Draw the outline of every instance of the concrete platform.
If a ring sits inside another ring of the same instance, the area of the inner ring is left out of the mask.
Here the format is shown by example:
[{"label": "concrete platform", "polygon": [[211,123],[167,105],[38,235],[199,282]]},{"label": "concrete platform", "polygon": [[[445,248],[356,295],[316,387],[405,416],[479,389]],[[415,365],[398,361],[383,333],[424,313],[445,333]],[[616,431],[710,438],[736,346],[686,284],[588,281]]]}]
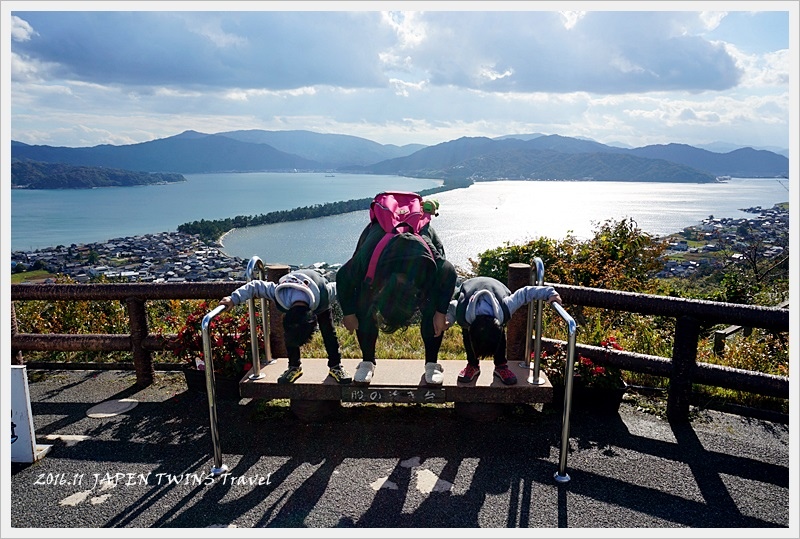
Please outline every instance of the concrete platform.
[{"label": "concrete platform", "polygon": [[[282,398],[305,400],[336,400],[348,402],[405,402],[531,403],[552,402],[553,387],[543,372],[539,374],[544,384],[536,385],[527,382],[531,371],[517,362],[509,362],[509,366],[518,378],[518,384],[509,386],[504,385],[493,374],[493,363],[489,360],[481,361],[481,373],[476,380],[468,384],[459,383],[456,378],[466,362],[443,361],[444,379],[442,386],[428,386],[424,379],[424,361],[405,359],[378,359],[372,381],[368,386],[351,385],[340,385],[328,376],[327,360],[323,358],[303,358],[302,363],[303,375],[293,384],[278,384],[277,379],[288,366],[287,358],[278,358],[276,362],[261,369],[263,377],[255,380],[244,378],[240,384],[240,395],[245,398],[273,399]],[[341,364],[353,375],[360,359],[344,359]]]},{"label": "concrete platform", "polygon": [[[715,536],[726,529],[728,537],[800,537],[796,494],[798,429],[781,423],[695,408],[689,424],[671,424],[652,410],[653,401],[642,396],[623,402],[617,415],[574,414],[571,422],[567,469],[571,482],[556,483],[562,427],[561,414],[527,405],[491,424],[470,426],[448,407],[354,406],[312,426],[296,420],[281,403],[220,400],[217,409],[222,462],[232,470],[229,478],[198,484],[215,465],[206,396],[187,390],[182,372],[159,371],[154,384],[139,388],[133,371],[29,370],[31,414],[38,443],[53,444],[49,454],[33,464],[10,463],[2,473],[7,495],[3,506],[2,537],[76,536],[96,538],[118,536],[276,537],[374,537],[378,528],[387,536],[540,537],[676,537]],[[100,402],[134,398],[139,406],[114,417],[90,418],[85,412]],[[445,361],[445,372],[456,370]]]}]

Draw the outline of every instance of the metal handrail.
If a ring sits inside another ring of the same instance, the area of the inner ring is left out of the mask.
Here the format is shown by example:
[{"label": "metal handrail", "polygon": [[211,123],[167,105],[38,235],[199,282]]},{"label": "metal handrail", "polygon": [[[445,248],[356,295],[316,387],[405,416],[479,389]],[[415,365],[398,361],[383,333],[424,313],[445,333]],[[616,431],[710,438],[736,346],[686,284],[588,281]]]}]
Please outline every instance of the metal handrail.
[{"label": "metal handrail", "polygon": [[222,462],[222,454],[217,422],[215,383],[214,367],[209,330],[211,322],[216,316],[225,310],[225,305],[219,305],[207,314],[202,320],[201,327],[205,365],[206,381],[210,421],[210,429],[212,440],[213,449],[214,465],[211,470],[211,474],[214,478],[228,471],[228,466]]},{"label": "metal handrail", "polygon": [[[251,347],[253,360],[249,379],[252,380],[263,378],[265,374],[261,372],[261,366],[257,334],[257,327],[255,317],[255,298],[251,298],[247,300],[248,306],[251,340]],[[267,365],[274,363],[276,360],[272,356],[270,345],[269,318],[269,314],[266,298],[260,298],[260,309],[262,320],[263,333],[266,361]],[[246,271],[246,276],[248,283],[256,278],[263,280],[265,279],[265,268],[261,259],[257,256],[253,256],[248,263]]]},{"label": "metal handrail", "polygon": [[574,371],[577,325],[574,320],[560,304],[553,302],[552,306],[563,320],[566,322],[568,330],[568,352],[566,362],[564,379],[565,381],[563,415],[562,416],[562,432],[559,465],[558,471],[554,475],[554,479],[559,483],[565,483],[570,481],[570,476],[566,473],[567,457],[569,442],[569,433]]},{"label": "metal handrail", "polygon": [[[531,384],[536,385],[544,385],[545,379],[540,376],[540,367],[542,328],[542,322],[543,300],[537,300],[529,303],[528,308],[526,337],[525,362],[521,366],[530,369],[531,346],[531,338],[534,322],[534,307],[536,311],[535,322],[535,338],[533,348],[534,361],[533,370],[527,381]],[[530,283],[542,286],[544,282],[544,266],[541,258],[535,257],[531,270]]]}]

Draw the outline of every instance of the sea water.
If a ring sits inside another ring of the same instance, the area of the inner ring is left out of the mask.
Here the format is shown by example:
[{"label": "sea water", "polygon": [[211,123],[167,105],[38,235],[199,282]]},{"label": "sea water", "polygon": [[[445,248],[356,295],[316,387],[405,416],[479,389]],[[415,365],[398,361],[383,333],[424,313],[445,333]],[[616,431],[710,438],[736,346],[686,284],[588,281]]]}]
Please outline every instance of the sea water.
[{"label": "sea water", "polygon": [[322,173],[222,173],[218,174],[186,174],[186,182],[157,185],[87,189],[41,190],[11,189],[11,250],[31,251],[52,246],[99,242],[114,238],[177,230],[180,224],[203,219],[214,220],[242,215],[249,216],[337,201],[371,197],[383,190],[404,190],[415,191],[442,185],[440,180],[407,178],[398,176],[339,174],[329,177]]},{"label": "sea water", "polygon": [[[739,218],[753,216],[740,210],[758,206],[769,208],[777,203],[789,201],[788,181],[773,179],[733,179],[725,183],[702,184],[571,181],[497,181],[476,183],[467,188],[448,191],[435,195],[440,203],[439,215],[430,222],[443,242],[448,260],[465,269],[470,269],[470,258],[477,261],[479,253],[507,244],[518,244],[540,237],[561,239],[570,234],[580,239],[591,238],[597,226],[608,220],[633,219],[641,230],[656,236],[664,236],[698,224],[708,216]],[[228,254],[246,259],[256,255],[266,262],[307,265],[317,262],[344,263],[352,254],[356,241],[368,220],[368,211],[362,211],[305,221],[291,222],[236,229],[223,238],[224,249]]]},{"label": "sea water", "polygon": [[[571,234],[581,239],[591,237],[596,227],[606,220],[632,218],[643,231],[656,235],[666,235],[697,224],[708,216],[740,218],[751,215],[740,210],[756,206],[768,207],[791,199],[787,179],[733,179],[727,182],[704,184],[576,181],[504,181],[480,182],[468,187],[437,194],[441,210],[431,223],[444,243],[448,259],[464,269],[484,251],[509,243],[519,243],[542,236],[559,239]],[[254,215],[343,200],[367,198],[385,190],[416,191],[442,185],[440,180],[374,175],[303,173],[234,173],[185,175],[188,181],[176,184],[82,190],[11,190],[11,249],[28,251],[52,246],[99,242],[113,238],[176,230],[179,224],[202,219],[211,220],[244,215]],[[343,263],[351,256],[358,237],[369,218],[366,210],[329,217],[237,229],[224,236],[223,243],[226,253],[246,259],[256,255],[266,262],[305,265],[317,262]]]}]

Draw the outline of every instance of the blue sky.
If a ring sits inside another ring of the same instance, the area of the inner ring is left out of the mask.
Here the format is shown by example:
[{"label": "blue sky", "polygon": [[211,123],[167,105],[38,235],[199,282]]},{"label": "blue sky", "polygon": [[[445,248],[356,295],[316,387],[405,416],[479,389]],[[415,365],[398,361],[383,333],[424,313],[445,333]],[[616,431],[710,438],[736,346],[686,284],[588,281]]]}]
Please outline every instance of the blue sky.
[{"label": "blue sky", "polygon": [[[702,145],[720,141],[739,146],[789,148],[797,116],[797,2],[552,2],[460,2],[212,3],[106,2],[7,2],[3,2],[4,74],[11,92],[2,105],[10,138],[27,143],[72,147],[135,143],[171,136],[189,129],[209,133],[241,129],[299,130],[355,135],[386,144],[435,144],[462,137],[539,133],[591,138],[605,143],[634,146],[675,142]],[[209,11],[177,11],[200,6]]]}]

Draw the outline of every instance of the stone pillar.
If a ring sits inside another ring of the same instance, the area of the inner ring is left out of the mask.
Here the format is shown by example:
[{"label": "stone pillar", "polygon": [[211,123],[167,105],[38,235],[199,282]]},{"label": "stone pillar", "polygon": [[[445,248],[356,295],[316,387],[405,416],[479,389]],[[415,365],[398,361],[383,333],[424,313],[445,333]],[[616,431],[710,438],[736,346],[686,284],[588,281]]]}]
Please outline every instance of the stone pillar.
[{"label": "stone pillar", "polygon": [[[527,331],[527,321],[528,309],[524,308],[516,311],[507,325],[507,352],[506,357],[509,362],[516,361],[525,362],[526,339],[531,337],[526,335]],[[531,265],[524,263],[513,263],[508,265],[508,288],[513,292],[523,287],[531,284]]]},{"label": "stone pillar", "polygon": [[[283,315],[277,308],[274,302],[269,302],[270,347],[273,358],[279,358],[287,357],[288,353],[286,349],[283,328]],[[277,282],[283,276],[289,273],[290,269],[289,265],[277,264],[266,266],[266,277],[268,281]]]}]

